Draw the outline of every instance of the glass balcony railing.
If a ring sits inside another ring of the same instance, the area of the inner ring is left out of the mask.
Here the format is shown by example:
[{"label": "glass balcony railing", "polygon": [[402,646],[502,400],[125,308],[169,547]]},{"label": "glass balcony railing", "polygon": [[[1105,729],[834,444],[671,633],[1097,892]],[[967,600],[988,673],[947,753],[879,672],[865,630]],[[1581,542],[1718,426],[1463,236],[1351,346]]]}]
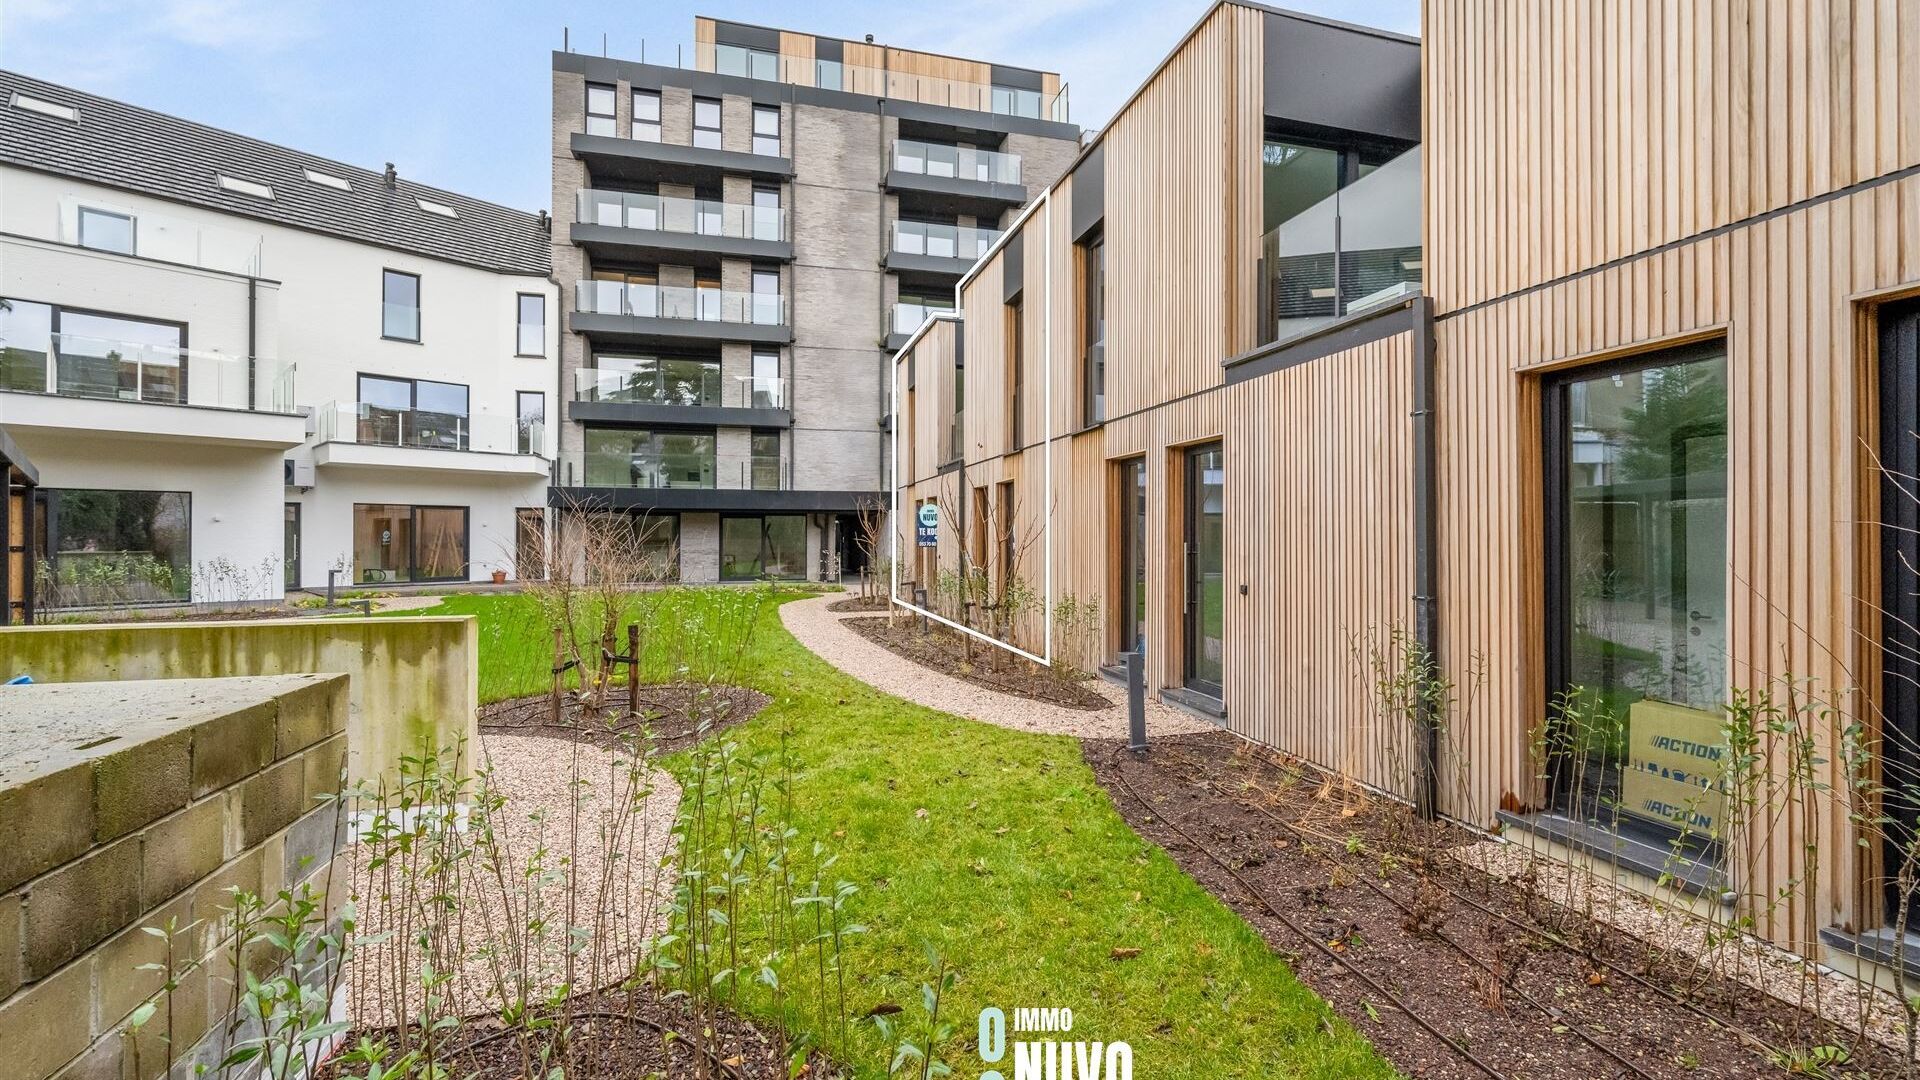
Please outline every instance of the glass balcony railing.
[{"label": "glass balcony railing", "polygon": [[729,290],[602,281],[579,281],[576,286],[576,310],[583,313],[635,316],[696,321],[767,325],[786,325],[786,300],[778,294],[745,292]]},{"label": "glass balcony railing", "polygon": [[593,487],[640,490],[689,489],[748,490],[793,490],[792,461],[786,456],[759,455],[743,460],[717,463],[710,454],[687,454],[643,448],[617,451],[569,451],[561,453],[553,463],[551,483],[557,487]]},{"label": "glass balcony railing", "polygon": [[116,220],[132,220],[109,233],[104,243],[97,228],[94,235],[87,235],[89,214],[84,206],[78,213],[62,216],[60,239],[63,243],[253,277],[265,276],[261,234],[196,223],[170,215],[148,212],[131,215],[112,214]]},{"label": "glass balcony railing", "polygon": [[893,168],[900,171],[931,176],[1011,184],[1021,184],[1021,159],[1019,155],[908,139],[896,139],[894,143]]},{"label": "glass balcony railing", "polygon": [[289,414],[297,412],[294,400],[294,365],[263,358],[249,359],[234,355],[147,342],[110,339],[67,333],[52,333],[34,343],[43,347],[0,346],[0,390],[55,394],[59,396],[172,405],[187,405]]},{"label": "glass balcony railing", "polygon": [[1306,334],[1335,321],[1418,292],[1422,278],[1421,191],[1421,151],[1417,146],[1285,221],[1262,238],[1260,272],[1261,344],[1283,341]]},{"label": "glass balcony railing", "polygon": [[780,376],[724,376],[716,365],[669,360],[626,368],[582,368],[575,371],[575,400],[593,402],[739,408],[784,408],[787,404],[787,381]]},{"label": "glass balcony railing", "polygon": [[1001,230],[990,228],[900,220],[895,222],[892,231],[892,252],[962,259],[970,262],[978,260],[1001,237]]},{"label": "glass balcony railing", "polygon": [[577,194],[575,219],[578,223],[706,236],[781,242],[788,237],[786,212],[780,208],[702,199],[582,188]]},{"label": "glass balcony railing", "polygon": [[810,56],[789,56],[745,47],[705,42],[696,45],[695,62],[698,70],[881,97],[1065,123],[1069,117],[1069,94],[1066,86],[1053,93],[969,80],[927,77],[881,67],[823,60]]},{"label": "glass balcony railing", "polygon": [[910,334],[916,331],[927,318],[937,315],[952,314],[954,310],[950,305],[946,306],[932,305],[914,302],[901,302],[893,305],[890,333],[897,334]]},{"label": "glass balcony railing", "polygon": [[475,416],[424,410],[395,408],[364,402],[334,402],[317,407],[315,444],[342,443],[373,446],[514,454],[543,454],[547,445],[543,422],[496,415]]}]

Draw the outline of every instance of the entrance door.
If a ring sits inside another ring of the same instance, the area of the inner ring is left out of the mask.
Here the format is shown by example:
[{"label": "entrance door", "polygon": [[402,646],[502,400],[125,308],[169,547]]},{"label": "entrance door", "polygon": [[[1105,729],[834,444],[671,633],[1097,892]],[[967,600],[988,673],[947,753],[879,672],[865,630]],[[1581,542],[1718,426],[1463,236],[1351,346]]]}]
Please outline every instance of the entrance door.
[{"label": "entrance door", "polygon": [[1186,457],[1185,496],[1185,686],[1213,698],[1223,698],[1224,576],[1223,537],[1224,464],[1222,446],[1216,443],[1188,450]]},{"label": "entrance door", "polygon": [[1881,781],[1888,792],[1882,809],[1890,820],[1885,850],[1886,922],[1891,923],[1900,903],[1897,875],[1920,820],[1920,801],[1911,778],[1920,765],[1920,592],[1915,570],[1920,567],[1920,475],[1920,436],[1915,436],[1915,416],[1920,414],[1920,300],[1884,306],[1880,313],[1880,490],[1882,693]]},{"label": "entrance door", "polygon": [[544,507],[518,508],[516,512],[516,550],[515,573],[516,578],[523,581],[543,580],[546,576],[545,566],[546,538],[544,523]]}]

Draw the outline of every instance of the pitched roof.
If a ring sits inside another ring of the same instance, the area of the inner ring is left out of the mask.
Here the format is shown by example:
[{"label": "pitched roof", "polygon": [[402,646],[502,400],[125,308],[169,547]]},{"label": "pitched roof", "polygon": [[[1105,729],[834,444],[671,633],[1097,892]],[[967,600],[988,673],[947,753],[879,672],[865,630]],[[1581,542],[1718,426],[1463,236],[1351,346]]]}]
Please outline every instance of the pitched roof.
[{"label": "pitched roof", "polygon": [[[5,70],[0,70],[0,162],[489,270],[545,276],[550,272],[549,236],[536,215],[399,178],[390,190],[379,173]],[[17,93],[78,110],[72,121],[12,106]],[[223,188],[216,178],[220,176],[272,187],[272,199]],[[307,170],[348,181],[351,191],[308,179]],[[454,209],[454,217],[421,208],[420,200]]]}]

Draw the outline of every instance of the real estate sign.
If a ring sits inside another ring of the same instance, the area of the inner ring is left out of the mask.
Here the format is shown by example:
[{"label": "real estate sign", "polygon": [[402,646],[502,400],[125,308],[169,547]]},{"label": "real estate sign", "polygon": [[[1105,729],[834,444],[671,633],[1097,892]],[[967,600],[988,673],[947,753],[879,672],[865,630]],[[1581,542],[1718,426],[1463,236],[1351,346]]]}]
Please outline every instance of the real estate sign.
[{"label": "real estate sign", "polygon": [[1630,705],[1627,759],[1622,774],[1622,808],[1638,816],[1708,835],[1718,835],[1725,803],[1722,786],[1727,754],[1719,713],[1648,698]]},{"label": "real estate sign", "polygon": [[938,505],[929,502],[918,507],[916,518],[916,547],[937,547],[937,535],[939,516]]}]

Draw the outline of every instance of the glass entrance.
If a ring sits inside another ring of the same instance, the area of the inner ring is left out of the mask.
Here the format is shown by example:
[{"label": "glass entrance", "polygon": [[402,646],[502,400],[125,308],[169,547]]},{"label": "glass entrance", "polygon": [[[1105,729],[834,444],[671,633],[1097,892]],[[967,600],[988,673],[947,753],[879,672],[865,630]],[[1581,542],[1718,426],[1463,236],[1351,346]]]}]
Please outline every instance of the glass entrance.
[{"label": "glass entrance", "polygon": [[1123,462],[1118,467],[1118,509],[1117,520],[1120,530],[1120,584],[1118,612],[1119,620],[1118,649],[1123,652],[1134,651],[1144,654],[1146,646],[1146,461],[1142,458]]},{"label": "glass entrance", "polygon": [[1727,381],[1724,345],[1717,343],[1638,362],[1573,373],[1548,388],[1548,638],[1551,780],[1560,809],[1665,843],[1682,836],[1702,852],[1720,835],[1724,749],[1721,704],[1727,695]]},{"label": "glass entrance", "polygon": [[1188,450],[1186,455],[1185,572],[1185,686],[1213,698],[1223,698],[1224,590],[1223,513],[1224,491],[1224,461],[1222,447],[1217,443]]},{"label": "glass entrance", "polygon": [[1918,897],[1901,897],[1898,869],[1907,862],[1916,829],[1920,829],[1920,793],[1912,780],[1920,771],[1920,580],[1920,437],[1914,433],[1916,415],[1920,415],[1920,300],[1885,305],[1879,312],[1880,416],[1879,446],[1880,528],[1881,759],[1879,780],[1885,787],[1882,810],[1887,819],[1883,852],[1885,888],[1883,925],[1891,925],[1904,900],[1910,907]]}]

